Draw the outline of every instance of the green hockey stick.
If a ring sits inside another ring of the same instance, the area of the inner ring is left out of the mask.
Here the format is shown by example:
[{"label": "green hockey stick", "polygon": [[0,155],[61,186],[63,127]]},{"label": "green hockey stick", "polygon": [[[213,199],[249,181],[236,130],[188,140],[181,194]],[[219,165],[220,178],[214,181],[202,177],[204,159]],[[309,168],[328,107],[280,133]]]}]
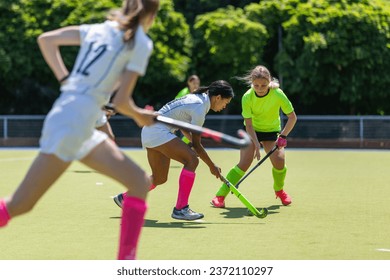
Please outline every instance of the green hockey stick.
[{"label": "green hockey stick", "polygon": [[257,217],[262,219],[266,217],[268,215],[268,211],[267,208],[260,208],[259,210],[251,204],[248,200],[233,184],[228,181],[225,177],[221,176],[222,179],[225,184],[229,187],[231,192],[246,206],[253,215]]}]

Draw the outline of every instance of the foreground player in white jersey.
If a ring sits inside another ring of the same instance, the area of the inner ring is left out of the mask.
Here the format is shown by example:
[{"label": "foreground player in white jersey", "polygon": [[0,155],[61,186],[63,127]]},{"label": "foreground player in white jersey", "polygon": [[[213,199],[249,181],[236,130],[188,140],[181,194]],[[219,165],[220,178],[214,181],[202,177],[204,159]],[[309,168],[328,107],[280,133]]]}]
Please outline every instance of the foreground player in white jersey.
[{"label": "foreground player in white jersey", "polygon": [[[167,181],[170,163],[171,158],[183,164],[183,168],[180,175],[179,182],[179,188],[177,201],[171,216],[175,219],[186,220],[194,220],[203,218],[204,215],[191,210],[188,203],[190,194],[195,180],[195,171],[199,163],[198,155],[208,166],[211,173],[218,178],[220,178],[220,168],[215,165],[208,155],[201,143],[201,137],[200,135],[183,132],[188,139],[191,139],[194,150],[187,144],[182,141],[175,133],[177,129],[168,125],[157,123],[151,126],[143,128],[141,133],[142,145],[146,148],[149,164],[152,170],[152,183],[151,190]],[[203,127],[206,115],[210,109],[216,112],[223,110],[234,96],[233,90],[227,81],[220,80],[214,82],[207,87],[201,87],[192,93],[168,103],[157,113],[175,119]],[[114,201],[121,207],[123,201],[127,196],[128,194],[120,194],[114,197]]]},{"label": "foreground player in white jersey", "polygon": [[[73,160],[79,160],[86,165],[102,173],[115,179],[126,187],[128,194],[123,203],[118,259],[135,259],[138,240],[144,221],[144,216],[147,206],[145,200],[151,184],[150,177],[137,165],[122,153],[113,141],[109,140],[106,134],[95,129],[96,121],[100,115],[102,106],[108,102],[111,93],[115,87],[119,89],[113,102],[120,113],[134,119],[139,126],[154,124],[155,113],[137,107],[131,97],[139,75],[145,74],[153,43],[146,34],[154,21],[159,5],[159,0],[125,0],[121,11],[113,12],[105,23],[67,27],[44,33],[38,37],[38,41],[42,54],[58,80],[62,82],[61,93],[45,120],[40,141],[40,152],[16,191],[7,199],[0,200],[0,226],[5,226],[10,219],[30,211],[49,188],[69,166]],[[73,46],[81,45],[75,65],[69,76],[59,50],[60,46]]]}]

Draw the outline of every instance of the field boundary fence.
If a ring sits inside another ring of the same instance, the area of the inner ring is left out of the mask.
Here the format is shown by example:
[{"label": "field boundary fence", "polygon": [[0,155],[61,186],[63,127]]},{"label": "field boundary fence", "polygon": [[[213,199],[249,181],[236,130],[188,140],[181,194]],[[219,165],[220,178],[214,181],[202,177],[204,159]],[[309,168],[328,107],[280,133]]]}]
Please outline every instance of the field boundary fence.
[{"label": "field boundary fence", "polygon": [[[289,147],[316,148],[367,148],[390,149],[390,116],[357,116],[315,115],[300,115],[295,127],[288,137],[288,143]],[[33,147],[39,145],[39,139],[45,116],[43,115],[0,115],[0,146],[4,147],[13,146],[22,146]],[[136,125],[134,121],[122,116],[115,116],[110,119],[110,123],[115,134],[117,143],[121,146],[141,147],[140,135],[141,129]],[[213,129],[218,130],[233,136],[239,128],[243,128],[243,118],[239,115],[207,115],[204,126]],[[207,147],[217,145],[210,140],[205,139],[203,144]],[[282,117],[284,123],[287,117]]]}]

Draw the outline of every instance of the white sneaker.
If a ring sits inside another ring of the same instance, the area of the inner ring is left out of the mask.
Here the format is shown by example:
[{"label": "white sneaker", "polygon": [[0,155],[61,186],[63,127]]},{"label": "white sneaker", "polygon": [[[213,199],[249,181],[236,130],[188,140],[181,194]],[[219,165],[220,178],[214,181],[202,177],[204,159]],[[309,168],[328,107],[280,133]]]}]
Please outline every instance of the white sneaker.
[{"label": "white sneaker", "polygon": [[198,213],[194,211],[189,208],[189,205],[188,205],[182,209],[179,210],[174,207],[171,217],[175,219],[184,220],[193,220],[200,219],[204,217],[204,215],[200,213]]}]

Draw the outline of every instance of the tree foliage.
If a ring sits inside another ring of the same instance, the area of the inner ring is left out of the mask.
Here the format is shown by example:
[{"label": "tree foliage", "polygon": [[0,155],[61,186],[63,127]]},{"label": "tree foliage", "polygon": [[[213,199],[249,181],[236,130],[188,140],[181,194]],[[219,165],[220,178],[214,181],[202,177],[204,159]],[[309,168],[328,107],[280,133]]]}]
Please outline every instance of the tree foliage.
[{"label": "tree foliage", "polygon": [[185,82],[191,65],[192,45],[193,44],[188,24],[187,24],[183,15],[175,11],[172,0],[162,0],[160,10],[155,22],[150,32],[150,35],[154,42],[154,49],[146,75],[140,81],[136,89],[143,93],[135,95],[136,101],[142,106],[146,104],[151,104],[159,108],[168,101],[172,100]]},{"label": "tree foliage", "polygon": [[[215,11],[198,16],[194,26],[194,37],[195,45],[194,60],[195,68],[202,78],[203,83],[209,83],[215,80],[223,79],[228,81],[236,88],[241,86],[234,77],[242,75],[250,68],[259,63],[263,54],[263,50],[268,38],[268,34],[264,25],[260,23],[251,21],[246,18],[242,9],[229,6],[226,8],[222,8]],[[225,16],[229,13],[229,17]]]},{"label": "tree foliage", "polygon": [[307,3],[298,5],[296,11],[291,18],[282,24],[286,34],[283,40],[283,49],[277,56],[278,73],[284,77],[284,85],[300,107],[303,112],[316,113],[309,110],[314,104],[317,113],[324,114],[328,113],[337,114],[379,114],[385,111],[389,112],[389,105],[384,102],[389,96],[390,77],[383,74],[390,69],[390,11],[375,1],[324,1],[311,1]]},{"label": "tree foliage", "polygon": [[[298,114],[390,114],[389,91],[390,77],[387,73],[390,67],[390,0],[264,0],[260,1],[246,0],[161,0],[161,9],[154,25],[149,34],[155,43],[146,76],[139,79],[134,96],[138,105],[150,104],[158,108],[173,97],[184,86],[187,75],[194,73],[200,75],[203,86],[217,79],[229,80],[239,96],[245,91],[245,86],[232,77],[245,75],[254,65],[262,64],[268,67],[273,75],[280,79],[284,90],[293,102]],[[58,83],[43,59],[35,41],[42,32],[69,25],[100,22],[104,20],[108,10],[120,6],[123,0],[0,0],[0,93],[0,114],[46,114],[59,92]],[[68,47],[61,49],[66,64],[70,69],[74,63],[78,48]],[[229,106],[229,113],[240,113],[239,97]]]},{"label": "tree foliage", "polygon": [[[82,1],[74,0],[21,0],[5,3],[1,2],[0,9],[1,20],[0,26],[5,32],[0,33],[0,86],[1,90],[0,101],[0,114],[40,114],[48,112],[59,91],[58,83],[43,59],[36,42],[37,38],[42,32],[70,25],[101,22],[105,20],[108,10],[121,6],[122,0],[86,0]],[[174,11],[172,0],[161,0],[161,10],[150,35],[155,40],[155,48],[150,61],[148,73],[146,77],[142,79],[137,87],[141,92],[135,95],[142,106],[153,99],[165,96],[171,91],[173,97],[178,84],[185,80],[190,61],[191,47],[191,39],[188,25],[185,21],[184,16]],[[77,47],[66,47],[61,50],[66,66],[71,69],[78,51]],[[171,98],[167,97],[165,101]]]}]

